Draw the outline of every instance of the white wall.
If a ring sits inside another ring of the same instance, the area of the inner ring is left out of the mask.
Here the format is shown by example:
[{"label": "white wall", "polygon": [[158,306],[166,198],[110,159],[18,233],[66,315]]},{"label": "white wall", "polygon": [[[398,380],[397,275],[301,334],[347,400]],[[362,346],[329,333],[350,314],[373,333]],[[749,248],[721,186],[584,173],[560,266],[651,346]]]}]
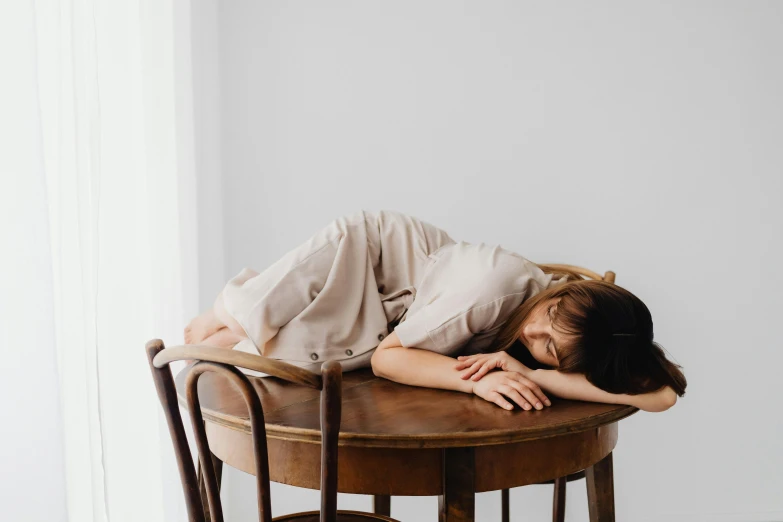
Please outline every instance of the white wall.
[{"label": "white wall", "polygon": [[198,252],[199,278],[199,301],[201,310],[210,306],[225,282],[224,273],[222,186],[220,158],[220,90],[218,26],[218,0],[200,0],[190,2],[190,28],[192,40],[191,57],[192,61],[193,117],[195,164],[195,172],[198,188],[196,198],[196,217],[199,231]]},{"label": "white wall", "polygon": [[[444,228],[455,238],[499,244],[538,262],[566,262],[618,273],[618,282],[646,301],[655,318],[656,338],[683,367],[690,384],[686,397],[665,414],[640,413],[621,422],[619,443],[614,455],[617,520],[636,521],[783,521],[783,402],[778,384],[782,358],[778,323],[781,310],[781,206],[783,155],[783,4],[764,2],[624,3],[620,2],[554,3],[425,1],[223,2],[193,28],[196,47],[214,41],[219,56],[205,55],[206,64],[219,70],[219,84],[196,92],[196,106],[218,102],[219,133],[203,129],[210,173],[202,187],[221,209],[222,237],[210,231],[224,256],[205,278],[223,281],[245,266],[263,269],[336,216],[360,209],[396,208]],[[551,511],[551,487],[531,486],[512,491],[512,511],[528,520],[547,520]],[[236,471],[228,475],[225,493],[233,520],[254,520],[253,480]],[[435,498],[395,498],[391,515],[406,521],[434,520]],[[274,490],[275,515],[317,506],[317,493],[281,486]],[[568,487],[567,521],[587,520],[584,482]],[[499,493],[478,496],[477,520],[499,520]],[[341,506],[369,509],[369,497],[342,497]]]}]

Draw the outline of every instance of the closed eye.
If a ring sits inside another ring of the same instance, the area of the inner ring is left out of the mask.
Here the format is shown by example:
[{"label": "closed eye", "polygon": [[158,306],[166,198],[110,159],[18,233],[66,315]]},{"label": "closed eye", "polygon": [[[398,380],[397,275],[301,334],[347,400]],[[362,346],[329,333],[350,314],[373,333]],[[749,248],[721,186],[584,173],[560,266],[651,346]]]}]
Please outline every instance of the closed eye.
[{"label": "closed eye", "polygon": [[[547,344],[547,350],[553,358],[557,360],[556,351],[556,347],[554,346],[554,342],[551,336]],[[553,316],[552,311],[555,305],[550,305],[548,309],[548,316],[553,324]]]}]

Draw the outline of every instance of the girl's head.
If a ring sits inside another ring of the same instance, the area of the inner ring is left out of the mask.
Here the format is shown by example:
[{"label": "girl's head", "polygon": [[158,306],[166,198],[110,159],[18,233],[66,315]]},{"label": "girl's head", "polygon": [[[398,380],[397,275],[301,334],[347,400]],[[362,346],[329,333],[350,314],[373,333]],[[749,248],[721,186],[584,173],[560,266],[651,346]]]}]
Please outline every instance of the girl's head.
[{"label": "girl's head", "polygon": [[575,279],[550,288],[526,300],[503,326],[496,340],[501,350],[507,350],[514,342],[521,341],[537,361],[565,373],[583,373],[592,384],[611,393],[639,394],[654,391],[668,385],[680,396],[684,395],[687,382],[679,366],[667,360],[661,346],[653,340],[653,323],[651,315],[644,303],[630,292],[614,284],[596,280],[585,280],[573,274],[568,274]]}]

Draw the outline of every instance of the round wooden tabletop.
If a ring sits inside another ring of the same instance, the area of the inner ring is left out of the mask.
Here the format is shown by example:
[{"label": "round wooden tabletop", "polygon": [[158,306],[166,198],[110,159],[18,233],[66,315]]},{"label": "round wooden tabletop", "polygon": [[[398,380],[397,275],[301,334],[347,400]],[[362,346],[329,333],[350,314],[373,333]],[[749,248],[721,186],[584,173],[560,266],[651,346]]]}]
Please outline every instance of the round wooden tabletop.
[{"label": "round wooden tabletop", "polygon": [[[375,495],[377,513],[389,514],[390,496],[439,496],[439,519],[443,522],[473,522],[475,518],[475,493],[536,484],[585,471],[592,521],[614,521],[612,453],[618,439],[618,421],[638,411],[635,407],[558,399],[549,395],[553,405],[542,410],[505,410],[478,397],[459,392],[407,386],[374,376],[369,369],[344,373],[339,452],[338,492]],[[269,377],[251,379],[264,409],[271,481],[318,490],[321,484],[320,421],[320,391]],[[209,371],[198,380],[199,396],[210,450],[217,461],[255,475],[254,447],[244,400],[224,378]],[[177,395],[184,407],[184,370],[176,378]]]},{"label": "round wooden tabletop", "polygon": [[[344,373],[340,446],[387,448],[433,448],[474,447],[530,441],[586,431],[611,424],[638,411],[636,407],[559,399],[548,394],[553,405],[542,410],[505,410],[476,396],[458,392],[408,386],[377,377],[368,369]],[[294,442],[320,443],[319,402],[320,392],[271,377],[260,378],[250,377],[263,405],[268,438]],[[244,401],[225,379],[213,373],[208,373],[199,380],[199,395],[205,421],[243,432],[250,433],[250,426]],[[175,378],[180,403],[184,405],[184,371]]]}]

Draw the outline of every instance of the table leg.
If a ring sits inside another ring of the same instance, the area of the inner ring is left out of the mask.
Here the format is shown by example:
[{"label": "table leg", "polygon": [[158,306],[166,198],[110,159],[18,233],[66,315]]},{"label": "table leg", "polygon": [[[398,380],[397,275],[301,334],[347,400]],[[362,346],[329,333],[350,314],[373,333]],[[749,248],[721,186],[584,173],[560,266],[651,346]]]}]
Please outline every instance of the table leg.
[{"label": "table leg", "polygon": [[501,493],[501,522],[510,522],[510,500],[509,489],[503,489]]},{"label": "table leg", "polygon": [[388,495],[373,495],[373,513],[386,516],[390,516],[391,497]]},{"label": "table leg", "polygon": [[443,494],[439,496],[439,522],[474,522],[475,518],[475,457],[474,448],[447,448],[443,450]]},{"label": "table leg", "polygon": [[611,451],[605,458],[585,470],[585,474],[587,485],[589,512],[590,522],[615,522],[613,486],[613,459]]},{"label": "table leg", "polygon": [[559,477],[554,480],[553,507],[553,522],[564,522],[565,518],[566,486],[567,488],[567,477]]}]

